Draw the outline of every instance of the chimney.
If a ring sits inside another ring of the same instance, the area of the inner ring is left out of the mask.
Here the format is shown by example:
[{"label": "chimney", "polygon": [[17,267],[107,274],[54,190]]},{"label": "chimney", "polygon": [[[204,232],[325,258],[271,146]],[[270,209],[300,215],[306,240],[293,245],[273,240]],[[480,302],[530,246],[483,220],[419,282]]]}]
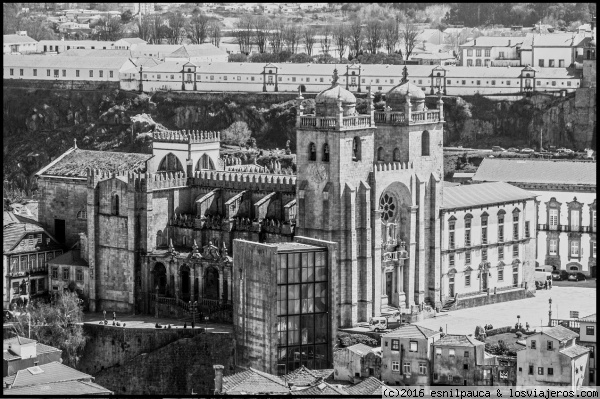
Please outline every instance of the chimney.
[{"label": "chimney", "polygon": [[80,251],[80,255],[83,260],[87,262],[89,262],[88,257],[88,242],[87,237],[85,233],[79,233],[79,237],[80,243],[79,241]]},{"label": "chimney", "polygon": [[476,47],[476,39],[474,39],[474,44]]},{"label": "chimney", "polygon": [[508,42],[508,46],[511,46],[511,41],[509,38]]},{"label": "chimney", "polygon": [[223,372],[224,366],[222,365],[213,365],[213,367],[215,371],[215,385],[214,394],[220,394],[222,393],[223,381]]}]

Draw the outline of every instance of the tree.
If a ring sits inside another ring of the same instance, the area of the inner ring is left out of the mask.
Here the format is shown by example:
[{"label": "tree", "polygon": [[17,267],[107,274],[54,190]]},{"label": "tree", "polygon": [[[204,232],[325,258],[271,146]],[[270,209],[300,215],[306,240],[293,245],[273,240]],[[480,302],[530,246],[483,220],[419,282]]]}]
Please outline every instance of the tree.
[{"label": "tree", "polygon": [[35,40],[49,40],[56,39],[57,35],[53,31],[48,23],[45,18],[37,17],[32,18],[23,18],[20,22],[20,30],[27,31],[27,35]]},{"label": "tree", "polygon": [[417,42],[417,38],[419,31],[411,20],[407,20],[405,24],[404,23],[404,28],[401,32],[401,36],[405,47],[405,51],[404,55],[406,60],[408,60]]},{"label": "tree", "polygon": [[367,45],[368,50],[373,54],[376,54],[378,49],[381,47],[383,35],[383,27],[381,22],[377,19],[372,18],[367,21],[365,29],[365,33]]},{"label": "tree", "polygon": [[284,24],[281,22],[276,22],[271,26],[271,31],[269,35],[269,42],[273,53],[278,53],[282,51],[284,42]]},{"label": "tree", "polygon": [[266,51],[267,47],[269,31],[269,21],[266,17],[262,16],[258,16],[252,20],[254,28],[254,41],[256,44],[260,53],[264,53]]},{"label": "tree", "polygon": [[291,53],[295,53],[299,44],[301,37],[301,32],[299,27],[295,24],[290,24],[285,26],[283,30],[283,39],[285,44],[287,48]]},{"label": "tree", "polygon": [[252,132],[251,131],[246,123],[242,121],[236,121],[226,129],[222,131],[221,137],[223,142],[227,144],[233,144],[241,146],[245,145],[251,137]]},{"label": "tree", "polygon": [[349,26],[349,31],[350,43],[355,56],[357,56],[362,47],[362,44],[364,39],[362,22],[356,17]]},{"label": "tree", "polygon": [[236,54],[230,54],[228,57],[228,62],[246,62],[248,61],[248,57],[244,54],[240,53]]},{"label": "tree", "polygon": [[386,48],[388,54],[392,54],[395,50],[400,38],[399,26],[397,21],[393,18],[387,20],[384,24],[383,29],[383,41]]},{"label": "tree", "polygon": [[331,26],[330,24],[326,24],[323,28],[320,39],[320,42],[324,56],[329,54],[329,50],[332,43],[332,33]]},{"label": "tree", "polygon": [[289,62],[294,63],[309,63],[313,62],[313,58],[309,55],[305,53],[301,53],[297,54],[292,54],[289,59]]},{"label": "tree", "polygon": [[132,20],[133,16],[132,11],[130,10],[125,10],[121,15],[121,22],[125,24],[130,22]]},{"label": "tree", "polygon": [[189,26],[188,33],[188,37],[192,42],[194,44],[202,44],[207,39],[208,35],[209,24],[209,20],[205,15],[200,12],[193,14],[190,21]]},{"label": "tree", "polygon": [[[61,349],[64,362],[67,366],[75,367],[82,356],[88,337],[84,334],[82,326],[83,318],[82,302],[75,293],[66,292],[53,304],[37,301],[29,304],[29,313],[31,317],[31,338],[43,344]],[[16,316],[15,327],[19,336],[28,336],[29,326],[29,316],[24,312]]]},{"label": "tree", "polygon": [[151,38],[153,34],[153,27],[152,16],[149,14],[144,14],[141,18],[137,20],[136,24],[138,29],[138,37],[146,41],[146,42],[150,42]]},{"label": "tree", "polygon": [[305,27],[302,31],[302,35],[304,43],[305,43],[306,51],[309,56],[312,56],[312,50],[314,45],[316,41],[315,33],[314,30],[309,27]]},{"label": "tree", "polygon": [[254,33],[253,32],[253,21],[249,16],[245,15],[236,22],[236,28],[233,32],[236,42],[240,48],[240,52],[247,54],[250,54],[252,50],[252,45]]},{"label": "tree", "polygon": [[168,31],[167,39],[169,44],[181,44],[182,39],[185,35],[185,29],[186,20],[183,14],[179,11],[175,12],[169,13],[167,15],[168,27]]},{"label": "tree", "polygon": [[107,15],[109,16],[100,19],[96,27],[97,30],[98,40],[113,41],[120,40],[123,36],[123,26],[119,17]]},{"label": "tree", "polygon": [[221,30],[218,21],[212,21],[209,26],[208,34],[210,39],[210,43],[217,47],[219,47],[221,39]]},{"label": "tree", "polygon": [[333,32],[333,41],[337,49],[339,55],[340,61],[344,54],[349,43],[349,30],[348,26],[344,24],[341,24],[336,26]]}]

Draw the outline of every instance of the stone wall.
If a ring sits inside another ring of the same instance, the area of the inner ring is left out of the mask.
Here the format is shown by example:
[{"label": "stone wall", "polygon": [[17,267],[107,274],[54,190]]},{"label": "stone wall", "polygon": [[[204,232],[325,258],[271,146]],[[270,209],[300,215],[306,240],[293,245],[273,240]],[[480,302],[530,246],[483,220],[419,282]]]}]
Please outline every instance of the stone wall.
[{"label": "stone wall", "polygon": [[118,90],[120,87],[120,82],[109,82],[105,81],[101,82],[85,81],[54,81],[32,80],[22,79],[24,80],[11,80],[3,79],[3,87],[27,88],[36,89],[63,90]]},{"label": "stone wall", "polygon": [[528,292],[524,288],[519,290],[512,291],[506,292],[501,292],[496,294],[490,293],[489,295],[485,295],[463,298],[459,298],[456,304],[456,310],[461,309],[482,306],[497,303],[516,300],[520,299],[524,299],[528,296]]}]

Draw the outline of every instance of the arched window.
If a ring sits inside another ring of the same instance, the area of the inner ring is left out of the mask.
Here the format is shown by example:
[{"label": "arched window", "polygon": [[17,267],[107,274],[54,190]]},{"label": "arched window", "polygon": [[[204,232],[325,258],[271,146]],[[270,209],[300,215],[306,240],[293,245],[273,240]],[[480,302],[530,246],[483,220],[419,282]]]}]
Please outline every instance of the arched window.
[{"label": "arched window", "polygon": [[120,207],[119,200],[119,195],[115,194],[113,194],[111,200],[111,214],[114,215],[118,216],[119,214],[119,205]]},{"label": "arched window", "polygon": [[357,161],[361,160],[361,142],[359,137],[355,137],[353,140],[352,157],[352,161]]},{"label": "arched window", "polygon": [[377,151],[377,160],[380,161],[384,161],[384,151],[383,147],[379,147]]},{"label": "arched window", "polygon": [[395,148],[393,152],[393,158],[394,162],[400,162],[400,150],[397,148]]},{"label": "arched window", "polygon": [[201,158],[198,161],[196,166],[196,170],[200,170],[205,169],[214,170],[216,169],[214,163],[208,154],[203,154]]},{"label": "arched window", "polygon": [[311,142],[309,145],[309,161],[316,161],[317,156],[316,155],[316,147],[315,143]]},{"label": "arched window", "polygon": [[169,153],[162,159],[160,163],[157,171],[160,172],[179,172],[179,171],[183,172],[184,170],[182,165],[178,158],[173,154]]},{"label": "arched window", "polygon": [[422,156],[429,156],[430,154],[430,136],[428,131],[424,131],[422,135]]},{"label": "arched window", "polygon": [[329,147],[327,143],[325,143],[323,147],[323,154],[322,158],[323,162],[329,162]]},{"label": "arched window", "polygon": [[80,219],[87,219],[87,213],[85,209],[83,209],[77,213],[77,218]]}]

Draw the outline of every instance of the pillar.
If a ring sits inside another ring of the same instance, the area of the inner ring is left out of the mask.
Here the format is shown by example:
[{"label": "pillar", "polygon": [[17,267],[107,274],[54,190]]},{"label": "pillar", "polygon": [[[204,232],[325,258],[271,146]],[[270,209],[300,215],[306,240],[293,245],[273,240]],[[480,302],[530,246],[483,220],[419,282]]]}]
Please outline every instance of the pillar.
[{"label": "pillar", "polygon": [[398,298],[397,302],[399,308],[404,308],[406,301],[406,296],[404,292],[403,280],[404,266],[404,262],[402,259],[399,264],[396,268],[396,284],[397,290],[396,294]]},{"label": "pillar", "polygon": [[416,261],[416,249],[417,227],[416,223],[418,206],[410,206],[410,244],[409,257],[408,280],[405,286],[405,292],[407,300],[407,307],[411,308],[415,303],[415,283]]},{"label": "pillar", "polygon": [[233,292],[232,285],[232,270],[233,269],[229,268],[227,274],[227,279],[228,291],[227,300],[230,302],[228,303],[232,303],[232,290]]},{"label": "pillar", "polygon": [[374,272],[372,283],[373,285],[373,316],[380,316],[381,312],[381,306],[383,295],[383,289],[384,285],[381,285],[382,265],[382,253],[381,244],[382,240],[381,233],[381,213],[376,213],[372,220],[374,243],[374,249],[372,253],[372,265]]},{"label": "pillar", "polygon": [[418,215],[418,224],[410,225],[418,228],[417,235],[418,253],[417,268],[418,272],[416,293],[417,297],[416,302],[420,305],[424,303],[425,295],[425,252],[426,254],[425,245],[425,224],[430,222],[425,220],[425,182],[419,180],[418,191],[419,200]]},{"label": "pillar", "polygon": [[224,291],[223,288],[223,283],[225,278],[224,273],[224,269],[222,266],[219,271],[219,292],[218,299],[224,299],[223,296]]},{"label": "pillar", "polygon": [[193,302],[195,299],[195,287],[196,271],[196,267],[197,267],[196,263],[192,263],[191,266],[190,278],[191,280],[190,295],[191,293],[190,300]]}]

